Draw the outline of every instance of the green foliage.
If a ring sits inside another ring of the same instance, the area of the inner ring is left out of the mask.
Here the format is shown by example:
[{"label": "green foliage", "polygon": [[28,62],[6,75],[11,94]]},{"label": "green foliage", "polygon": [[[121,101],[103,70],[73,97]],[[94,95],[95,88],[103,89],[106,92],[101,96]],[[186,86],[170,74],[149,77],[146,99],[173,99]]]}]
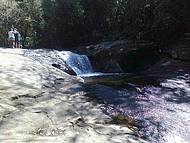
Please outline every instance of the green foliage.
[{"label": "green foliage", "polygon": [[1,12],[0,19],[1,23],[0,24],[0,29],[3,36],[3,38],[1,38],[1,41],[6,41],[7,37],[7,31],[13,26],[17,28],[23,37],[23,44],[25,44],[26,37],[31,37],[35,34],[33,33],[40,31],[41,27],[42,16],[41,1],[39,0],[15,0],[17,1],[11,0],[1,0],[0,3],[0,14]]},{"label": "green foliage", "polygon": [[[45,23],[47,23],[48,31],[45,35],[53,35],[53,38],[47,40],[53,45],[59,44],[61,47],[68,46],[73,46],[77,45],[81,43],[92,43],[106,40],[125,39],[137,39],[149,40],[157,42],[161,44],[166,44],[173,41],[182,36],[184,32],[189,30],[189,24],[190,14],[188,9],[190,8],[190,3],[184,0],[180,2],[176,0],[164,0],[166,1],[158,0],[54,0],[53,2],[49,0],[49,3],[53,4],[49,10],[44,9],[45,13],[51,17],[46,19]],[[44,4],[46,4],[48,0],[44,0]]]},{"label": "green foliage", "polygon": [[[24,44],[31,45],[32,47],[36,46],[53,48],[75,46],[84,43],[93,43],[106,40],[125,39],[141,39],[155,41],[161,43],[168,43],[182,37],[184,32],[188,32],[190,28],[190,2],[183,0],[139,0],[0,0],[0,42],[5,44],[8,29],[13,25],[20,31],[23,36],[23,40]],[[26,41],[26,37],[29,37],[30,44]]]}]

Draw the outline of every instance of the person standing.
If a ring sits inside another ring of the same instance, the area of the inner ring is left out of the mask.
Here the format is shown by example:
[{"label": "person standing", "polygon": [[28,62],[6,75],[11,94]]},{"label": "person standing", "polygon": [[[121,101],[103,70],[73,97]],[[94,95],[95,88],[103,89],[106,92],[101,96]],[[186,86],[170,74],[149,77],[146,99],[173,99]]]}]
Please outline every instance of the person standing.
[{"label": "person standing", "polygon": [[18,33],[18,47],[21,48],[22,48],[22,42],[21,44],[22,40],[22,37],[19,31]]},{"label": "person standing", "polygon": [[9,47],[14,48],[15,48],[15,40],[14,29],[12,27],[9,32],[8,30],[8,39]]},{"label": "person standing", "polygon": [[14,28],[14,32],[15,42],[15,48],[20,48],[19,45],[19,33],[16,28]]}]

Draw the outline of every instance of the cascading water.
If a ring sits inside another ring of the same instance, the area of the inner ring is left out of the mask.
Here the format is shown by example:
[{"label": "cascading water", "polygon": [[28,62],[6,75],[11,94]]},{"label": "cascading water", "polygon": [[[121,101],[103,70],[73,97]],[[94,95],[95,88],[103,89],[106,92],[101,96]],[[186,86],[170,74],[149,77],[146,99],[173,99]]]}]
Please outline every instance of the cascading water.
[{"label": "cascading water", "polygon": [[62,51],[64,52],[59,52],[59,57],[60,55],[61,59],[63,59],[70,68],[72,68],[72,69],[77,75],[88,74],[93,72],[93,70],[90,62],[87,56],[85,55],[80,55],[73,53],[69,51]]},{"label": "cascading water", "polygon": [[38,61],[42,63],[46,63],[50,65],[55,64],[60,65],[61,69],[65,69],[69,68],[73,70],[77,75],[81,75],[86,74],[93,73],[93,70],[90,62],[87,56],[85,55],[80,55],[69,51],[65,51],[47,50],[39,49],[37,50],[26,50],[24,53],[24,55],[34,60]]}]

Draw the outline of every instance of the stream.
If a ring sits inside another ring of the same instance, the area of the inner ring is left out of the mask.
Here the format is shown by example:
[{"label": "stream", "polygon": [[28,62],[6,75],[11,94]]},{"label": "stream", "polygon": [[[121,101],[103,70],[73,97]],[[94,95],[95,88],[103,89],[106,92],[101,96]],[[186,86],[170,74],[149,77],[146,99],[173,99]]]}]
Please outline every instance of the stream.
[{"label": "stream", "polygon": [[[184,143],[189,142],[190,138],[190,96],[189,75],[181,77],[181,76],[174,79],[169,79],[161,82],[158,77],[154,77],[145,75],[117,75],[109,76],[104,75],[102,76],[94,76],[85,78],[85,83],[84,87],[88,93],[88,96],[94,99],[95,98],[98,103],[102,104],[102,109],[107,115],[114,117],[121,116],[127,117],[135,121],[132,126],[134,126],[137,128],[137,132],[138,136],[143,138],[151,142],[166,143]],[[116,119],[115,123],[124,124]]]},{"label": "stream", "polygon": [[161,77],[147,74],[129,74],[125,73],[121,74],[103,73],[94,73],[89,60],[85,55],[79,55],[69,52],[65,52],[51,51],[45,52],[42,50],[36,50],[31,56],[30,51],[25,52],[25,56],[32,58],[41,62],[45,62],[62,64],[66,64],[72,68],[76,72],[79,77],[83,78],[84,82],[82,85],[83,89],[87,94],[86,96],[93,102],[100,104],[103,112],[113,118],[113,124],[120,124],[134,129],[137,136],[150,142],[165,143],[188,143],[190,140],[190,77],[189,73],[178,75],[172,78],[159,78]]}]

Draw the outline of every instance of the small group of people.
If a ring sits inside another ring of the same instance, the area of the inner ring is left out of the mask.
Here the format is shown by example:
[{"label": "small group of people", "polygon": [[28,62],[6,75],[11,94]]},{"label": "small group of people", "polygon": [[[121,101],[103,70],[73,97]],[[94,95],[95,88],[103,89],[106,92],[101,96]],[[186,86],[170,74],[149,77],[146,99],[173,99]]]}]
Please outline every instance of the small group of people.
[{"label": "small group of people", "polygon": [[22,38],[21,35],[16,28],[11,28],[9,32],[8,30],[8,37],[9,47],[14,48],[22,48],[21,42]]}]

